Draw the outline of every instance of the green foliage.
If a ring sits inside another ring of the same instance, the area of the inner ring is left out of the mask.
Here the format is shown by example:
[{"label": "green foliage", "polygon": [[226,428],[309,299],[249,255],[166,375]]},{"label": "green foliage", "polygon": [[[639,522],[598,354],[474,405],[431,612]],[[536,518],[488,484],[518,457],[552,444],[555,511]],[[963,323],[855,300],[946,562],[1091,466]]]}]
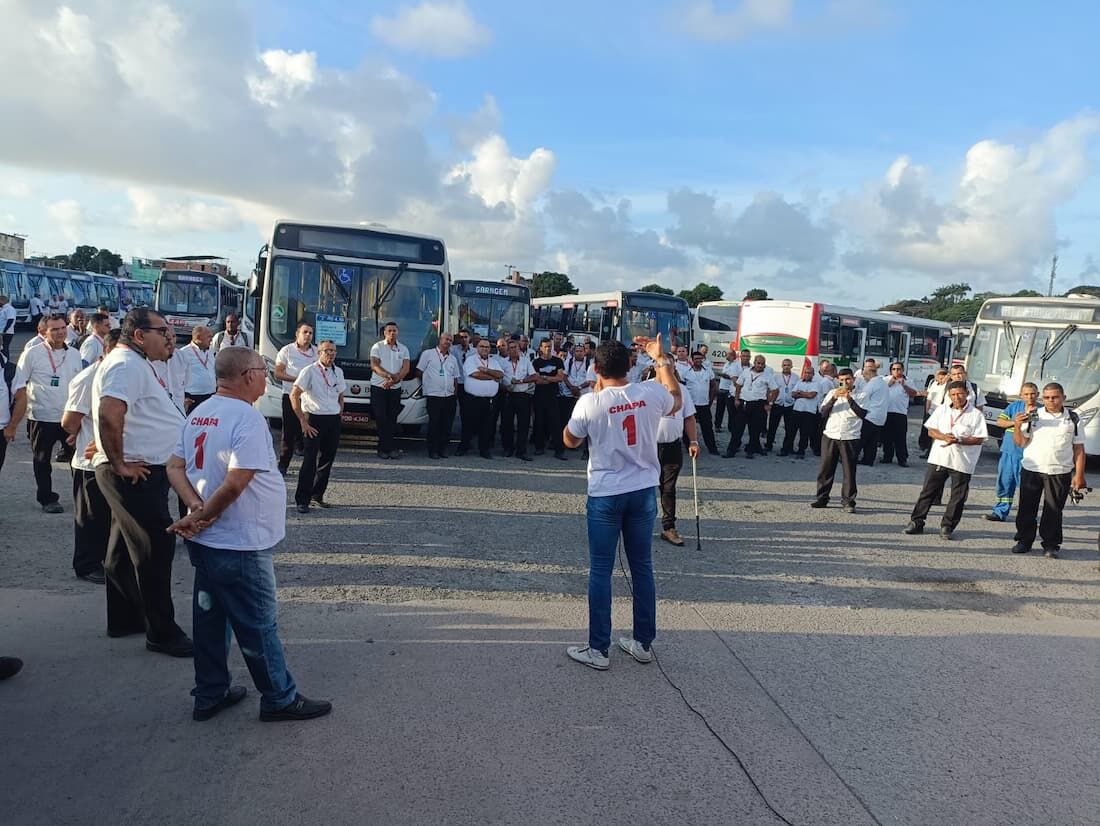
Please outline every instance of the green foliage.
[{"label": "green foliage", "polygon": [[1100,286],[1092,285],[1079,285],[1072,288],[1066,292],[1066,295],[1073,294],[1082,294],[1100,297]]},{"label": "green foliage", "polygon": [[640,287],[638,291],[645,292],[656,293],[666,295],[675,295],[675,293],[672,289],[666,288],[654,283],[655,284],[650,284]]},{"label": "green foliage", "polygon": [[688,303],[690,307],[695,307],[703,301],[721,300],[723,292],[719,287],[701,282],[690,290],[684,290],[679,293],[679,296],[685,299]]},{"label": "green foliage", "polygon": [[535,275],[532,281],[531,294],[536,298],[580,293],[566,274],[547,271]]},{"label": "green foliage", "polygon": [[123,262],[122,257],[106,248],[100,249],[90,245],[78,245],[72,254],[52,256],[46,260],[50,265],[74,270],[116,275]]},{"label": "green foliage", "polygon": [[[971,289],[969,285],[964,283],[952,283],[934,290],[931,297],[906,299],[881,307],[880,310],[953,323],[970,322],[976,317],[981,306],[987,299],[1003,297],[1007,294],[995,292],[983,292],[967,297]],[[1012,294],[1012,297],[1039,297],[1042,293],[1026,289]],[[1097,290],[1096,294],[1100,297],[1100,287],[1073,288],[1075,291],[1093,289]]]},{"label": "green foliage", "polygon": [[753,288],[748,290],[743,300],[747,301],[750,300],[768,300],[768,295],[767,290],[762,288]]}]

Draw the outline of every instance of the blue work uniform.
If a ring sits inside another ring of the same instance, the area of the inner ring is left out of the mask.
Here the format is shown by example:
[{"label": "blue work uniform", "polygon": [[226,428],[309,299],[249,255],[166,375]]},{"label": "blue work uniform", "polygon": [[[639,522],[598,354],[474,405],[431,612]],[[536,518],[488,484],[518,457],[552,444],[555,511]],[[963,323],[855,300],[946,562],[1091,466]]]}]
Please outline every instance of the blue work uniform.
[{"label": "blue work uniform", "polygon": [[[1005,429],[1001,444],[996,485],[996,502],[992,509],[992,514],[1002,520],[1006,520],[1011,510],[1015,493],[1020,483],[1020,475],[1023,449],[1015,444],[1014,435],[1015,429],[1014,425]],[[1025,412],[1026,404],[1021,399],[1011,403],[998,418],[1006,417],[1013,423],[1017,414]]]}]

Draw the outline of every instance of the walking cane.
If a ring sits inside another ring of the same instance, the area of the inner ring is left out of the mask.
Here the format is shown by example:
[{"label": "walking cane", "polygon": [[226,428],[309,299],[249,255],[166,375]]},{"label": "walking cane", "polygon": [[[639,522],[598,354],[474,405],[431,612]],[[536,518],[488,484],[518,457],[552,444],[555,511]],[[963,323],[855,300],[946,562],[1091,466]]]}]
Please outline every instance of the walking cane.
[{"label": "walking cane", "polygon": [[697,483],[696,457],[692,456],[693,478],[693,489],[696,529],[696,537],[697,541],[696,546],[697,551],[701,551],[700,528],[699,506]]}]

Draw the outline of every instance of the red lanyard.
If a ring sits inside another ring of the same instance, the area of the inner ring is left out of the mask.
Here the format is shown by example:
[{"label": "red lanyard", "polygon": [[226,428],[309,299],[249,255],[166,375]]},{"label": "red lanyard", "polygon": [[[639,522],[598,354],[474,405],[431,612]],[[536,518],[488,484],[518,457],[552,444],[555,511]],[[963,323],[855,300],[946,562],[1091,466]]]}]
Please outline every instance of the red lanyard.
[{"label": "red lanyard", "polygon": [[199,361],[204,369],[208,369],[210,354],[208,350],[205,360],[200,354],[201,350],[193,344],[188,346],[194,351],[196,357]]},{"label": "red lanyard", "polygon": [[66,346],[65,351],[65,355],[59,364],[55,363],[52,353],[52,346],[46,344],[42,346],[47,347],[47,353],[51,367],[52,375],[58,375],[58,366],[64,366],[66,360],[67,360],[69,348]]},{"label": "red lanyard", "polygon": [[950,429],[954,429],[956,422],[967,412],[965,407],[959,412],[958,416],[952,416],[949,414]]},{"label": "red lanyard", "polygon": [[315,348],[311,345],[310,349],[307,351],[303,351],[296,346],[297,351],[302,355],[306,357],[311,359],[316,360],[317,357],[315,352]]},{"label": "red lanyard", "polygon": [[[317,363],[321,373],[326,386],[330,388],[334,386],[335,382],[330,382],[327,377],[328,368],[325,367],[318,362]],[[332,370],[335,378],[335,369],[333,366]]]},{"label": "red lanyard", "polygon": [[152,363],[152,362],[147,359],[146,361],[160,386],[167,392],[171,399],[172,395],[168,388],[167,383],[160,377]]}]

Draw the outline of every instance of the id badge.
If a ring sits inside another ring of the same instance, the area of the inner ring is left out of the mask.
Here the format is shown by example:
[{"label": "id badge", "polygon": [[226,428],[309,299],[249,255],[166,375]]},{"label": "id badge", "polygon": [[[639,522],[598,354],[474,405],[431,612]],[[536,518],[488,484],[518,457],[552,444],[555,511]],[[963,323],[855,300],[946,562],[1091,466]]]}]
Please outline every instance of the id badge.
[{"label": "id badge", "polygon": [[50,377],[50,387],[58,387],[60,383],[60,377],[56,375]]}]

